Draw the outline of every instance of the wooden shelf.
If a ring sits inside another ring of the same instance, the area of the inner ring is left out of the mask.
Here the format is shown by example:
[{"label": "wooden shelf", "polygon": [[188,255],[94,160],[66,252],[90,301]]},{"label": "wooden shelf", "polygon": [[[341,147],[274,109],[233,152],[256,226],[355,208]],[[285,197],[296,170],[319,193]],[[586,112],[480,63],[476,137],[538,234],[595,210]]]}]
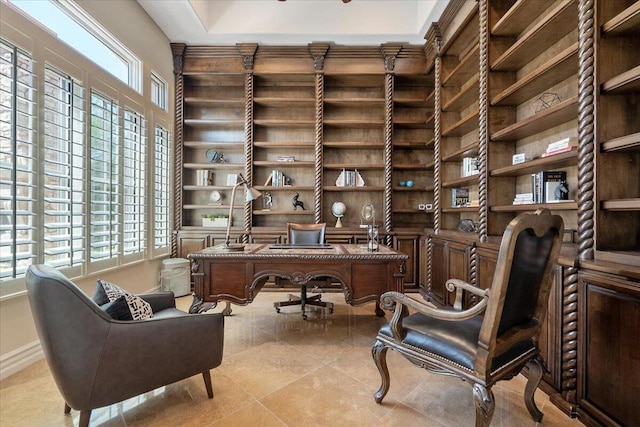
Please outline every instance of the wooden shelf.
[{"label": "wooden shelf", "polygon": [[513,5],[494,26],[491,30],[491,34],[495,36],[518,36],[528,26],[532,23],[533,17],[538,17],[549,6],[550,2],[541,1],[517,0]]},{"label": "wooden shelf", "polygon": [[274,127],[301,128],[314,127],[315,125],[315,120],[305,120],[283,119],[255,119],[253,124],[257,126]]},{"label": "wooden shelf", "polygon": [[601,150],[604,152],[627,151],[640,151],[640,132],[628,135],[627,135],[606,141],[601,144]]},{"label": "wooden shelf", "polygon": [[417,171],[422,171],[427,170],[427,166],[424,164],[394,164],[393,167],[394,170],[398,170]]},{"label": "wooden shelf", "polygon": [[313,186],[300,186],[291,185],[287,186],[254,186],[255,189],[262,191],[311,191],[315,190]]},{"label": "wooden shelf", "polygon": [[380,127],[384,126],[385,122],[384,120],[368,120],[364,119],[358,120],[327,119],[323,121],[325,126],[330,126],[348,128],[373,128]]},{"label": "wooden shelf", "polygon": [[403,149],[418,150],[431,149],[427,146],[426,142],[412,142],[398,141],[394,141],[393,144],[393,148],[396,149]]},{"label": "wooden shelf", "polygon": [[188,106],[204,107],[232,108],[237,107],[244,107],[245,103],[245,99],[215,99],[196,97],[184,97],[184,104]]},{"label": "wooden shelf", "polygon": [[274,148],[272,149],[293,148],[315,148],[315,142],[300,142],[288,141],[266,142],[261,141],[259,142],[254,142],[254,147],[269,149]]},{"label": "wooden shelf", "polygon": [[541,111],[534,115],[513,124],[497,132],[491,136],[491,140],[496,141],[505,141],[521,139],[541,132],[563,123],[573,120],[577,120],[578,106],[578,97],[574,96],[555,105]]},{"label": "wooden shelf", "polygon": [[331,170],[340,170],[344,169],[349,170],[382,170],[385,168],[384,164],[370,164],[372,163],[365,164],[347,163],[342,164],[323,164],[324,169]]},{"label": "wooden shelf", "polygon": [[423,121],[415,120],[399,119],[393,121],[394,126],[406,128],[414,128],[418,129],[423,128],[429,128],[429,123],[425,120]]},{"label": "wooden shelf", "polygon": [[447,102],[441,109],[446,112],[455,111],[459,111],[478,101],[479,93],[479,76],[476,74],[464,89],[460,91]]},{"label": "wooden shelf", "polygon": [[206,169],[211,170],[215,169],[232,170],[240,170],[244,169],[244,164],[226,163],[184,163],[183,167],[186,169]]},{"label": "wooden shelf", "polygon": [[245,123],[244,120],[213,119],[184,119],[184,126],[205,127],[212,127],[210,126],[227,128],[232,127],[243,127]]},{"label": "wooden shelf", "polygon": [[[230,209],[230,205],[224,205],[220,204],[216,205],[211,205],[207,204],[203,205],[197,205],[185,204],[184,206],[183,204],[183,209],[191,210],[204,209],[223,209],[228,210]],[[240,204],[235,204],[234,206],[234,210],[243,209],[244,209],[244,205]]]},{"label": "wooden shelf", "polygon": [[397,105],[405,107],[409,107],[424,108],[428,109],[433,108],[433,105],[429,105],[427,98],[423,98],[415,97],[411,98],[409,97],[394,97],[393,102]]},{"label": "wooden shelf", "polygon": [[189,185],[185,185],[184,184],[183,189],[187,191],[204,191],[225,190],[231,190],[234,188],[231,186],[207,186]]},{"label": "wooden shelf", "polygon": [[279,215],[283,216],[302,215],[312,215],[315,213],[311,210],[308,209],[304,210],[289,211],[279,210],[253,210],[252,213],[254,215],[266,216],[267,215]]},{"label": "wooden shelf", "polygon": [[183,143],[184,147],[195,148],[213,148],[240,149],[244,149],[244,142],[222,142],[200,141],[186,141]]},{"label": "wooden shelf", "polygon": [[268,107],[284,108],[293,107],[302,107],[300,106],[313,107],[315,104],[315,98],[288,98],[266,97],[257,97],[253,100],[256,105]]},{"label": "wooden shelf", "polygon": [[469,207],[453,207],[443,208],[440,210],[444,213],[477,213],[480,207],[476,206],[471,206]]},{"label": "wooden shelf", "polygon": [[325,105],[329,105],[357,107],[383,107],[385,102],[385,98],[370,98],[362,97],[358,98],[354,97],[344,98],[324,98],[323,101]]},{"label": "wooden shelf", "polygon": [[416,208],[410,209],[404,209],[398,208],[400,209],[394,209],[393,208],[392,213],[397,214],[428,214],[433,213],[433,210],[428,211],[424,210],[420,210]]},{"label": "wooden shelf", "polygon": [[614,94],[618,93],[635,92],[640,91],[640,65],[637,66],[618,75],[607,81],[602,84],[602,91],[606,93],[610,93]]},{"label": "wooden shelf", "polygon": [[353,141],[323,141],[323,147],[332,148],[349,149],[372,148],[380,149],[385,147],[383,146],[386,145],[382,142]]},{"label": "wooden shelf", "polygon": [[464,146],[452,153],[448,155],[442,157],[442,162],[451,162],[460,161],[466,157],[474,157],[478,155],[479,146],[477,141],[472,143]]},{"label": "wooden shelf", "polygon": [[479,124],[479,111],[475,111],[462,118],[452,126],[444,131],[441,135],[446,137],[453,136],[461,136],[468,133],[474,129],[478,128]]},{"label": "wooden shelf", "polygon": [[497,95],[491,101],[491,105],[517,105],[541,93],[546,89],[578,73],[578,44],[575,43],[537,68]]},{"label": "wooden shelf", "polygon": [[606,36],[615,36],[636,35],[640,34],[640,2],[636,1],[636,2],[611,19],[602,26],[602,33]]},{"label": "wooden shelf", "polygon": [[428,187],[420,186],[407,187],[405,186],[393,186],[392,189],[393,191],[406,192],[421,192],[430,191],[426,188]]},{"label": "wooden shelf", "polygon": [[513,176],[518,176],[530,173],[533,173],[551,168],[560,168],[577,165],[578,159],[578,152],[577,148],[570,151],[546,157],[543,157],[515,165],[504,167],[491,171],[490,174],[492,177]]},{"label": "wooden shelf", "polygon": [[570,201],[565,202],[536,204],[508,205],[499,205],[490,207],[491,212],[513,212],[534,211],[538,209],[545,208],[549,209],[553,211],[570,210],[577,210],[578,206],[576,202]]},{"label": "wooden shelf", "polygon": [[543,52],[567,34],[576,27],[578,22],[576,0],[564,0],[558,4],[550,14],[539,20],[536,25],[529,29],[526,33],[521,35],[516,42],[499,57],[495,61],[491,66],[491,69],[497,71],[515,71],[521,68]]},{"label": "wooden shelf", "polygon": [[443,77],[442,84],[443,87],[460,86],[466,82],[474,75],[478,73],[479,53],[479,46],[476,42],[476,46],[463,58],[460,61],[452,71],[448,75]]},{"label": "wooden shelf", "polygon": [[602,200],[600,204],[603,210],[612,211],[640,211],[640,198],[627,198],[629,199],[624,199]]},{"label": "wooden shelf", "polygon": [[343,187],[333,186],[324,186],[322,190],[329,192],[380,192],[384,191],[384,187],[373,186],[355,187],[348,186]]},{"label": "wooden shelf", "polygon": [[282,161],[260,161],[256,160],[253,162],[254,166],[269,167],[283,168],[294,167],[311,167],[315,165],[315,161],[299,161],[297,160],[292,162]]},{"label": "wooden shelf", "polygon": [[479,180],[479,175],[475,174],[467,177],[463,177],[453,180],[446,181],[441,184],[443,188],[451,188],[458,187],[466,185],[470,185],[477,184]]}]

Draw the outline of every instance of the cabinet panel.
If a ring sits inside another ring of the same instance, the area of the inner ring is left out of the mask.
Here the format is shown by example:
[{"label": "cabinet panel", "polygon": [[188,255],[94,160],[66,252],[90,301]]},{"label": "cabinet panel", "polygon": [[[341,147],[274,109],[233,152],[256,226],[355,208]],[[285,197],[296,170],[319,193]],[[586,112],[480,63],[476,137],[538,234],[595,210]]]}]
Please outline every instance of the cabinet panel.
[{"label": "cabinet panel", "polygon": [[431,263],[429,266],[432,274],[428,297],[441,305],[445,305],[447,302],[447,294],[445,286],[445,283],[448,278],[447,251],[446,242],[438,239],[433,239],[431,243],[432,247],[432,254]]},{"label": "cabinet panel", "polygon": [[184,236],[179,234],[177,238],[178,238],[178,258],[186,258],[188,254],[200,251],[210,246],[209,241],[209,235],[191,236]]},{"label": "cabinet panel", "polygon": [[640,419],[640,407],[638,403],[640,396],[640,341],[636,335],[640,324],[640,283],[627,280],[616,276],[581,273],[579,280],[579,294],[580,314],[578,392],[579,414],[585,412],[605,424],[616,423],[623,425],[636,425]]},{"label": "cabinet panel", "polygon": [[418,236],[394,236],[394,248],[399,251],[408,255],[409,257],[406,263],[406,272],[404,282],[405,290],[412,289],[417,289],[419,273],[418,242]]}]

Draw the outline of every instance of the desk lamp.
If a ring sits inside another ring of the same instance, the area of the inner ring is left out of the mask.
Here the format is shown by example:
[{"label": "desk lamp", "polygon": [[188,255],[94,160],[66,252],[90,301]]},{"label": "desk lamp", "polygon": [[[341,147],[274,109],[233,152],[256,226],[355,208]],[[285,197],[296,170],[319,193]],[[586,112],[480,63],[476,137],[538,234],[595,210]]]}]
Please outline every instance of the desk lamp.
[{"label": "desk lamp", "polygon": [[261,192],[251,187],[242,175],[243,174],[238,174],[238,180],[232,190],[229,213],[229,219],[227,225],[225,243],[219,247],[220,250],[225,251],[244,251],[244,244],[230,244],[230,231],[235,200],[235,196],[236,190],[240,185],[244,185],[245,191],[245,202],[249,202],[255,200],[261,196]]}]

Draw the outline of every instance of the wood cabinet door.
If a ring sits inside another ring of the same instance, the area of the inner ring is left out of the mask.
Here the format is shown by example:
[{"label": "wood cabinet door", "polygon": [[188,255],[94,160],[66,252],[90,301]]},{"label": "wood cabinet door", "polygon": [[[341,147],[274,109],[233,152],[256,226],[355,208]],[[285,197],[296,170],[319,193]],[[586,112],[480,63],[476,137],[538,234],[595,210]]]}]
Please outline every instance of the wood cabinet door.
[{"label": "wood cabinet door", "polygon": [[408,260],[406,262],[406,271],[404,279],[404,284],[405,290],[414,290],[418,288],[418,279],[419,269],[418,262],[419,258],[418,251],[418,236],[394,236],[394,240],[393,245],[395,249],[409,256]]},{"label": "wood cabinet door", "polygon": [[578,298],[579,302],[578,367],[578,410],[606,425],[637,425],[640,418],[640,340],[637,335],[640,325],[640,283],[621,277],[580,271],[579,277]]},{"label": "wood cabinet door", "polygon": [[429,266],[431,273],[431,281],[429,289],[428,297],[432,300],[441,305],[447,304],[447,294],[445,286],[445,283],[448,278],[449,273],[447,251],[447,242],[439,239],[432,239],[431,243],[432,247],[432,253],[431,262]]},{"label": "wood cabinet door", "polygon": [[210,242],[209,235],[186,235],[178,234],[177,238],[178,240],[178,258],[186,258],[189,253],[193,253],[198,252],[210,246]]}]

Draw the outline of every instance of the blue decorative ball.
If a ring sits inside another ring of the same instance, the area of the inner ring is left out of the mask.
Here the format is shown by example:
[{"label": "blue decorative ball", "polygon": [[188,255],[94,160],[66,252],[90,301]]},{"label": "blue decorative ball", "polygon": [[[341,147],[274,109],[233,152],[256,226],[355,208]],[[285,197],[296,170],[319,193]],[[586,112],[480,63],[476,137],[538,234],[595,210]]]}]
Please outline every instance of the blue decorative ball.
[{"label": "blue decorative ball", "polygon": [[404,181],[399,181],[399,183],[398,183],[400,187],[404,187],[408,184]]},{"label": "blue decorative ball", "polygon": [[406,183],[405,183],[407,187],[413,187],[414,183],[413,181],[409,180],[410,181],[406,181]]}]

